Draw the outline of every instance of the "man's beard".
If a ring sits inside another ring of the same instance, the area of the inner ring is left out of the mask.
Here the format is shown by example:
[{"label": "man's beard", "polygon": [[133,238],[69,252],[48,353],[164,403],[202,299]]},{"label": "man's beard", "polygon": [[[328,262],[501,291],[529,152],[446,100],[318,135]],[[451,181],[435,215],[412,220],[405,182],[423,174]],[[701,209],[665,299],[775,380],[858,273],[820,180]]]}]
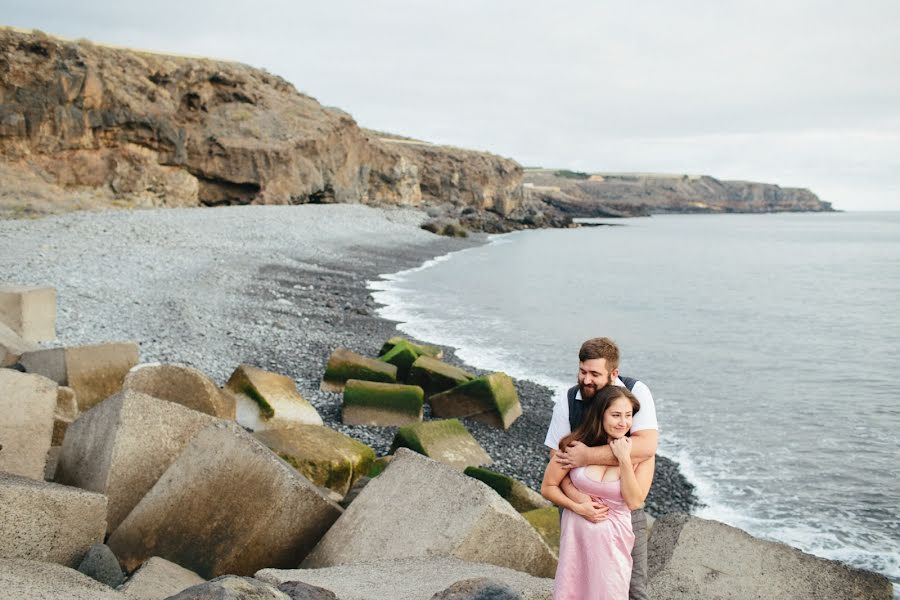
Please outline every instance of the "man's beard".
[{"label": "man's beard", "polygon": [[589,400],[593,398],[596,394],[599,388],[595,386],[591,385],[579,384],[580,393],[583,400]]}]

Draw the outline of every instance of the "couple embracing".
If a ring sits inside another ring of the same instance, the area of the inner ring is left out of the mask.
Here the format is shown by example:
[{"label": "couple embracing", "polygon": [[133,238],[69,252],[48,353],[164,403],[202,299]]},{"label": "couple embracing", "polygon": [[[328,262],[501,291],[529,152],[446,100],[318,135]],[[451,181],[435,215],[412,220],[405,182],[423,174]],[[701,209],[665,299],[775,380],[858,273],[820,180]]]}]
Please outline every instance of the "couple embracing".
[{"label": "couple embracing", "polygon": [[579,353],[578,384],[557,400],[545,442],[551,450],[541,489],[542,495],[562,509],[559,562],[554,587],[554,600],[646,600],[647,558],[646,517],[642,508],[653,479],[658,433],[654,402],[648,387],[642,382],[618,376],[619,349],[609,338],[593,338],[583,344]]}]

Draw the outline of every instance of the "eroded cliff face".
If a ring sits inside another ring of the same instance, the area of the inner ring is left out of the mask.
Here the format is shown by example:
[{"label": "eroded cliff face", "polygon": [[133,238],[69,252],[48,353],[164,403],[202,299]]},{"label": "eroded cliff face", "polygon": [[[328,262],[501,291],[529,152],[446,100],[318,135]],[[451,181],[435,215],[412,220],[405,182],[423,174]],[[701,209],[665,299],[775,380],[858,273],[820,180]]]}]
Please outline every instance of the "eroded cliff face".
[{"label": "eroded cliff face", "polygon": [[181,206],[260,203],[353,202],[417,206],[444,203],[507,214],[522,204],[521,168],[513,161],[488,154],[424,144],[401,145],[361,130],[348,113],[324,107],[277,76],[238,63],[162,55],[56,39],[37,32],[0,29],[0,196],[9,202],[16,186],[27,188],[34,203],[66,203],[68,198],[93,190],[97,202],[137,206]]},{"label": "eroded cliff face", "polygon": [[832,211],[831,203],[822,201],[808,189],[781,187],[773,184],[739,181],[723,181],[707,176],[639,174],[591,174],[543,169],[525,171],[525,190],[528,195],[539,199],[574,217],[638,216],[659,213],[747,213]]}]

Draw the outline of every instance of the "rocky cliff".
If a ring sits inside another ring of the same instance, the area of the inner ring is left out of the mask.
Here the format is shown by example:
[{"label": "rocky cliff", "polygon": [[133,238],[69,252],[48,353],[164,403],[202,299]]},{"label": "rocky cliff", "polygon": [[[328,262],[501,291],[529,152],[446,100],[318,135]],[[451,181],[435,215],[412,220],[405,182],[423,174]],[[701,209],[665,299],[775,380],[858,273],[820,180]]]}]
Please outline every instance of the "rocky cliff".
[{"label": "rocky cliff", "polygon": [[421,206],[440,205],[503,219],[522,205],[521,167],[516,162],[489,154],[396,139],[361,129],[347,112],[324,107],[277,76],[237,63],[162,55],[62,40],[41,33],[0,28],[0,208],[39,212],[96,206],[180,206],[238,204],[285,204],[335,202]]},{"label": "rocky cliff", "polygon": [[637,216],[659,213],[743,213],[832,211],[831,203],[822,201],[808,189],[785,188],[772,184],[738,181],[723,181],[707,176],[640,174],[591,174],[560,170],[528,169],[524,176],[526,193],[573,217]]}]

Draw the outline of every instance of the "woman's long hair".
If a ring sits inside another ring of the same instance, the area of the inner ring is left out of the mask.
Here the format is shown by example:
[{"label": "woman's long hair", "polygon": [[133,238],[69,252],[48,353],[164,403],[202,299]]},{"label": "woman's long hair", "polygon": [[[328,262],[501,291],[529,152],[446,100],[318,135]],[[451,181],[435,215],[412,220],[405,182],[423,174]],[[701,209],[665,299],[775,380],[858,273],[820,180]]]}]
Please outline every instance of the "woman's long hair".
[{"label": "woman's long hair", "polygon": [[[640,410],[640,403],[632,393],[625,387],[610,384],[596,391],[594,398],[589,402],[581,425],[560,440],[559,449],[564,452],[569,443],[579,441],[593,447],[608,444],[608,436],[603,427],[603,416],[613,402],[622,397],[627,398],[631,403],[634,415]],[[630,436],[630,431],[625,434]]]}]

